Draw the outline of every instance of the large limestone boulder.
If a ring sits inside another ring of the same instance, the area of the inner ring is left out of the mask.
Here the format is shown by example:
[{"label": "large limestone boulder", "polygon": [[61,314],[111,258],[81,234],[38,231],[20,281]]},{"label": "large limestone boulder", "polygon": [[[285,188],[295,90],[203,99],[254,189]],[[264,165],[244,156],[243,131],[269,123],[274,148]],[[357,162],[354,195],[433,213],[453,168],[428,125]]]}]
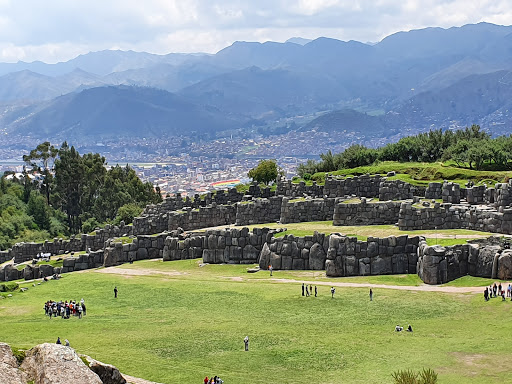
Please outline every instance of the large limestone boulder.
[{"label": "large limestone boulder", "polygon": [[314,270],[324,270],[325,268],[325,264],[327,256],[323,248],[319,243],[315,243],[311,248],[309,254],[309,269]]},{"label": "large limestone boulder", "polygon": [[79,382],[81,384],[103,384],[98,375],[91,371],[83,362],[77,354],[72,348],[61,345],[45,343],[37,346],[26,352],[26,357],[21,366],[29,380],[34,380],[34,384],[66,384]]},{"label": "large limestone boulder", "polygon": [[480,248],[476,264],[475,276],[487,278],[492,278],[492,273],[495,256],[502,248],[498,245],[491,245],[485,246]]},{"label": "large limestone boulder", "polygon": [[270,265],[270,260],[271,252],[267,243],[265,243],[260,253],[258,264],[259,264],[260,269],[265,270],[267,270],[269,265]]},{"label": "large limestone boulder", "polygon": [[127,382],[116,367],[112,365],[103,363],[98,361],[94,359],[89,356],[83,356],[87,361],[90,369],[99,376],[103,384],[125,384]]},{"label": "large limestone boulder", "polygon": [[11,348],[6,344],[0,342],[0,383],[19,384],[23,384],[26,382],[22,379],[22,375],[18,368],[18,363],[15,357],[13,356]]},{"label": "large limestone boulder", "polygon": [[503,280],[508,280],[512,279],[512,250],[505,250],[501,255],[498,260],[498,279]]}]

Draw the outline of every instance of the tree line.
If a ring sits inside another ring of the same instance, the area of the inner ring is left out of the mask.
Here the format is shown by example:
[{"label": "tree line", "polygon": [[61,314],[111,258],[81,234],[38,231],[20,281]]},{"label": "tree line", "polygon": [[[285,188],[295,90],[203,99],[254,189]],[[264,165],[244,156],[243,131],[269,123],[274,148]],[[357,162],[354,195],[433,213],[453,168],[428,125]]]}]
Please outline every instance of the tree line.
[{"label": "tree line", "polygon": [[398,142],[389,144],[378,148],[370,148],[357,144],[349,147],[341,153],[333,154],[330,150],[320,155],[320,161],[309,160],[304,164],[299,165],[297,172],[301,177],[306,178],[317,172],[330,172],[338,170],[370,165],[378,161],[419,162],[453,161],[458,167],[480,170],[484,169],[501,170],[507,170],[512,169],[512,136],[501,136],[493,139],[477,125],[453,131],[440,129],[401,138]]},{"label": "tree line", "polygon": [[26,166],[21,176],[17,178],[13,172],[6,172],[0,180],[0,249],[4,249],[19,241],[35,241],[47,239],[56,236],[65,236],[82,232],[87,233],[107,223],[117,224],[122,220],[129,225],[135,216],[139,215],[147,204],[161,202],[159,189],[154,189],[150,183],[143,183],[132,168],[127,165],[123,167],[116,165],[107,170],[107,160],[98,153],[89,153],[82,155],[73,147],[64,142],[58,149],[48,142],[43,142],[28,154],[23,156]]}]

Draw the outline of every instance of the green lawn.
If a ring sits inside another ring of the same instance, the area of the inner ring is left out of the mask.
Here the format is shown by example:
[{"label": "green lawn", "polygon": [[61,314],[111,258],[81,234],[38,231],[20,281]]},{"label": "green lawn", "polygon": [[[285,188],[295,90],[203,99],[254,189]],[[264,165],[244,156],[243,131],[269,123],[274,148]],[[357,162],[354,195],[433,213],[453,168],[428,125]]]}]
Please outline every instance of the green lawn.
[{"label": "green lawn", "polygon": [[[319,285],[319,297],[301,297],[300,282],[286,283],[289,279],[304,279],[308,281],[362,282],[417,285],[421,284],[416,276],[408,275],[327,279],[323,272],[301,271],[274,271],[274,281],[270,280],[267,272],[246,273],[247,265],[201,265],[197,259],[176,262],[144,261],[120,267],[145,272],[152,270],[154,275],[140,276],[107,274],[96,271],[68,274],[61,279],[32,287],[32,283],[22,283],[30,290],[0,300],[1,340],[14,346],[28,348],[39,343],[67,338],[77,351],[119,367],[124,373],[163,383],[201,383],[204,376],[219,375],[229,383],[392,383],[391,373],[396,370],[430,368],[439,373],[439,383],[505,383],[512,379],[508,364],[512,359],[512,345],[510,341],[512,303],[494,299],[485,303],[479,294],[419,292],[379,288],[375,290],[374,302],[368,302],[368,288],[337,288],[334,300],[330,297],[329,286]],[[88,315],[82,319],[48,319],[43,314],[43,302],[48,299],[82,299],[86,300]],[[393,332],[396,323],[405,326],[411,323],[414,334]],[[243,337],[250,336],[250,352],[243,352]],[[471,279],[467,285],[481,285],[484,279]],[[113,299],[113,286],[119,288],[119,299]]]}]

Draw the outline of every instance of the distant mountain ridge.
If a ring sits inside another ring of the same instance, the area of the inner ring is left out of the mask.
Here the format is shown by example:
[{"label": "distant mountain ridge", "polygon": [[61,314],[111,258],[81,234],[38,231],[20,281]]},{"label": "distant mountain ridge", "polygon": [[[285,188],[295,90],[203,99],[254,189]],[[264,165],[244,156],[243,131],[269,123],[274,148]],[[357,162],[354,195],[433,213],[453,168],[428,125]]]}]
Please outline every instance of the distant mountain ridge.
[{"label": "distant mountain ridge", "polygon": [[[362,135],[379,137],[403,129],[420,131],[433,127],[449,128],[453,125],[479,123],[495,132],[512,132],[509,104],[510,93],[499,81],[512,70],[512,27],[480,23],[447,29],[431,28],[396,33],[375,44],[366,44],[354,41],[347,42],[323,37],[310,41],[294,38],[284,43],[268,42],[262,43],[236,42],[213,55],[199,54],[180,54],[158,55],[141,52],[105,51],[86,54],[64,63],[51,64],[35,63],[0,64],[0,102],[9,106],[0,116],[0,127],[21,134],[61,135],[120,134],[122,125],[126,127],[126,133],[137,135],[136,124],[150,135],[182,133],[178,127],[188,127],[182,132],[214,132],[240,129],[250,122],[259,126],[274,125],[281,119],[292,120],[321,112],[326,117],[314,124],[327,132],[358,132]],[[375,117],[364,113],[380,110],[383,117]],[[95,103],[90,102],[86,95],[97,95]],[[157,94],[166,101],[162,104],[155,99]],[[304,124],[303,129],[312,129],[312,125]],[[144,117],[138,119],[135,110]],[[165,125],[164,118],[172,122]]]}]

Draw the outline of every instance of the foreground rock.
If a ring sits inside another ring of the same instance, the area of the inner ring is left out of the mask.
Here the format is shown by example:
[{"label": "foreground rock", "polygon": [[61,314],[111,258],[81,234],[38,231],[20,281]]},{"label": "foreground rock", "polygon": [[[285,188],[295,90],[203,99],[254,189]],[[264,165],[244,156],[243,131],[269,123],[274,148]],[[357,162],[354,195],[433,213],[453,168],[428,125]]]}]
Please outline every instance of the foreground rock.
[{"label": "foreground rock", "polygon": [[24,371],[29,380],[34,380],[34,384],[66,384],[78,382],[77,377],[81,384],[103,384],[98,375],[88,368],[72,348],[61,345],[46,343],[35,347],[26,353],[26,357],[20,368]]},{"label": "foreground rock", "polygon": [[103,363],[98,361],[94,359],[89,356],[84,356],[88,363],[90,369],[99,376],[103,384],[126,384],[127,382],[116,367],[112,365]]},{"label": "foreground rock", "polygon": [[24,384],[26,381],[23,380],[21,372],[18,369],[18,363],[15,357],[13,356],[12,351],[9,345],[0,342],[0,383],[19,384]]}]

